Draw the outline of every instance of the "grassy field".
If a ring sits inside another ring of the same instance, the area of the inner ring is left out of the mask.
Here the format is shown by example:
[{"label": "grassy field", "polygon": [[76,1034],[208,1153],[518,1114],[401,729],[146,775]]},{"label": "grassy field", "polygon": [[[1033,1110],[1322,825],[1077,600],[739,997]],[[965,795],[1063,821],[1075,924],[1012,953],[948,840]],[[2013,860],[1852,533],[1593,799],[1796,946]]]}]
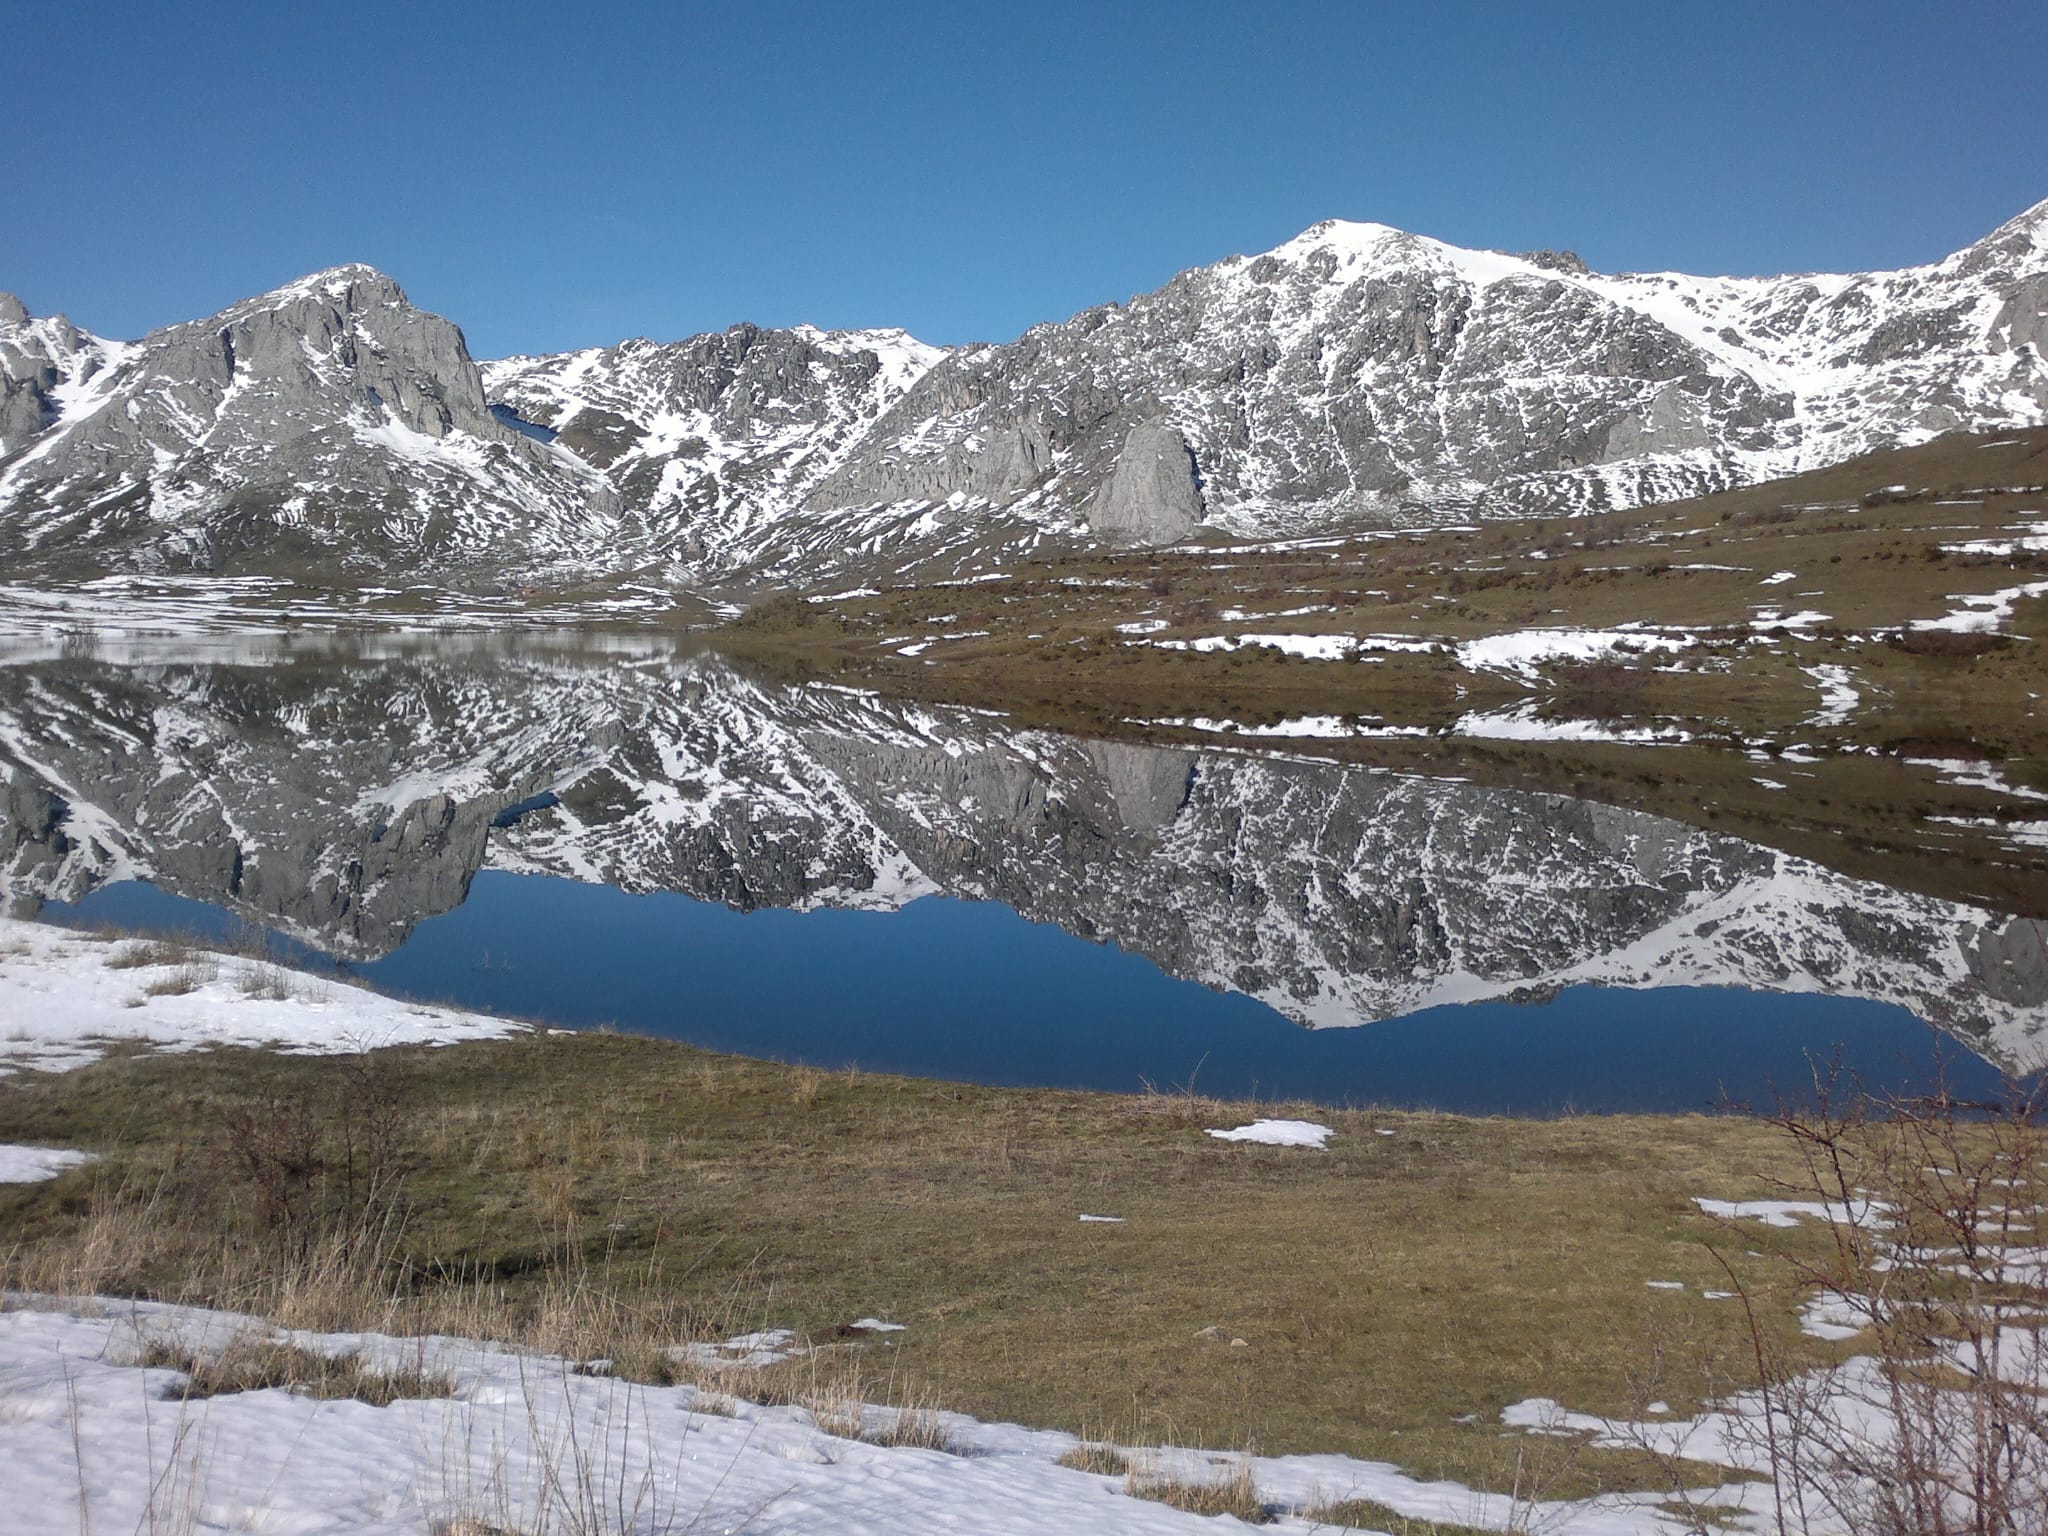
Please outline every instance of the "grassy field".
[{"label": "grassy field", "polygon": [[[799,1399],[827,1374],[845,1391],[1141,1444],[1354,1453],[1499,1490],[1520,1476],[1550,1497],[1660,1481],[1648,1459],[1502,1431],[1500,1409],[1537,1394],[1592,1411],[1635,1413],[1659,1398],[1680,1413],[1746,1377],[1751,1338],[1715,1252],[1759,1293],[1769,1335],[1796,1358],[1835,1350],[1796,1333],[1794,1296],[1749,1251],[1757,1239],[1699,1214],[1692,1196],[1761,1196],[1790,1164],[1777,1132],[1748,1119],[1597,1117],[1536,1121],[1301,1109],[1337,1129],[1327,1152],[1222,1143],[1202,1133],[1284,1106],[995,1089],[759,1063],[626,1036],[534,1036],[329,1060],[246,1050],[115,1057],[68,1075],[0,1080],[0,1137],[90,1148],[105,1158],[45,1184],[0,1189],[7,1287],[160,1296],[250,1308],[306,1325],[468,1330],[612,1360],[640,1377],[674,1376],[673,1346],[768,1326],[797,1328],[815,1351],[792,1364],[719,1378],[723,1390]],[[900,1334],[851,1331],[866,1316],[904,1324]]]},{"label": "grassy field", "polygon": [[[761,604],[719,634],[720,646],[781,677],[828,676],[899,695],[1005,710],[1023,722],[1158,740],[1233,740],[1233,732],[1171,724],[1199,719],[1271,733],[1302,717],[1337,717],[1362,734],[1313,741],[1324,755],[1590,795],[1744,834],[1892,883],[2041,916],[2048,910],[2038,851],[2010,825],[2040,818],[2039,792],[2048,789],[2048,673],[2037,642],[2048,633],[2048,596],[2020,596],[1990,634],[1915,628],[1970,608],[1970,600],[2048,580],[2048,429],[1983,437],[1959,436],[1720,496],[1580,519],[1328,540],[1293,548],[1234,546],[1067,558],[966,585],[898,588],[822,601],[783,596]],[[1610,630],[1631,624],[1643,638],[1596,658],[1500,666],[1460,646],[1543,629]],[[1471,718],[1523,707],[1544,724],[1654,733],[1667,745],[1475,737]],[[1278,633],[1357,652],[1313,660],[1241,638]],[[1428,732],[1420,739],[1371,734],[1392,727]]]}]

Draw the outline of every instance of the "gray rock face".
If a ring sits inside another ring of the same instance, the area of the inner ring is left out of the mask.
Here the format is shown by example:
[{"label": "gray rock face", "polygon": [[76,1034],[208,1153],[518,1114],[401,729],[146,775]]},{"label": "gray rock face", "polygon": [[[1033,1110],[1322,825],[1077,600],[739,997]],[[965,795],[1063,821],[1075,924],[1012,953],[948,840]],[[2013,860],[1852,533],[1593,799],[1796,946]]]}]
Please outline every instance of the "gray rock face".
[{"label": "gray rock face", "polygon": [[455,326],[413,307],[390,278],[359,265],[321,273],[202,321],[168,328],[129,346],[94,342],[66,374],[63,409],[48,409],[56,390],[42,387],[45,422],[0,463],[0,552],[22,563],[126,565],[132,567],[380,573],[398,566],[408,575],[487,559],[513,569],[587,556],[617,531],[616,495],[594,471],[503,426],[490,412],[480,377]]},{"label": "gray rock face", "polygon": [[1203,506],[1194,460],[1181,433],[1169,424],[1153,420],[1132,428],[1109,476],[1087,509],[1089,528],[1109,543],[1145,547],[1169,546],[1186,538],[1201,519]]},{"label": "gray rock face", "polygon": [[803,502],[882,413],[942,354],[897,331],[768,330],[740,325],[666,345],[635,339],[610,348],[485,364],[484,375],[492,397],[528,421],[558,433],[558,442],[604,472],[644,531],[648,557],[667,561],[685,576],[730,570],[753,531]]},{"label": "gray rock face", "polygon": [[[1585,982],[1814,990],[1900,1002],[2013,1066],[2048,1059],[2048,981],[2036,925],[1863,882],[1737,839],[1606,806],[1315,763],[1072,740],[967,712],[902,707],[829,688],[767,691],[713,659],[584,664],[554,655],[479,654],[298,661],[289,666],[52,664],[0,667],[0,900],[33,903],[136,874],[357,957],[388,951],[421,919],[461,903],[479,866],[676,891],[741,907],[891,907],[932,891],[1007,903],[1027,917],[1148,956],[1170,973],[1256,996],[1304,1024],[1353,1024],[1452,1002]],[[500,813],[545,789],[560,801],[499,828]]]},{"label": "gray rock face", "polygon": [[81,333],[61,316],[36,321],[16,295],[0,292],[0,459],[39,435],[59,417],[64,387],[84,384],[106,363],[103,345]]}]

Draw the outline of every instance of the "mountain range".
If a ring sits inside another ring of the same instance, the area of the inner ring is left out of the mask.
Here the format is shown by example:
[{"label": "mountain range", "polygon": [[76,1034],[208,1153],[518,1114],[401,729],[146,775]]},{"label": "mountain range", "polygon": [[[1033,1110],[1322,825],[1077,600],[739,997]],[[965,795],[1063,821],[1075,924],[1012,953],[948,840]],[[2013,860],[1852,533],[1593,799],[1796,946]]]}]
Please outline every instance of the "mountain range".
[{"label": "mountain range", "polygon": [[11,574],[61,578],[130,570],[265,573],[362,584],[392,577],[475,585],[629,581],[705,593],[912,576],[958,579],[1031,552],[1597,511],[1753,483],[1956,429],[1984,430],[2048,422],[2048,201],[1940,262],[1891,272],[1758,278],[1595,273],[1571,253],[1470,251],[1375,224],[1324,222],[1271,251],[1184,272],[1156,291],[1037,327],[1008,344],[929,347],[902,332],[756,328],[477,364],[453,323],[414,307],[391,279],[365,266],[341,266],[136,342],[106,341],[0,294],[0,561]]}]

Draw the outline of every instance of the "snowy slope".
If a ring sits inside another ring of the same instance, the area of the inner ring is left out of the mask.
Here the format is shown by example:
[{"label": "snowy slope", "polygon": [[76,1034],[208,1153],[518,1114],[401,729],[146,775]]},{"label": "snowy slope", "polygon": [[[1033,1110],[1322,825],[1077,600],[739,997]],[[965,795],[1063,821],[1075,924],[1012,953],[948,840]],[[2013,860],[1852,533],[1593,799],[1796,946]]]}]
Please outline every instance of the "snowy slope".
[{"label": "snowy slope", "polygon": [[[0,1452],[9,1467],[10,1531],[25,1536],[92,1531],[263,1530],[318,1536],[446,1536],[457,1531],[757,1533],[761,1536],[895,1536],[907,1532],[965,1531],[994,1536],[1189,1536],[1248,1527],[1125,1493],[1124,1479],[1060,1466],[1075,1436],[937,1414],[949,1451],[873,1442],[826,1426],[806,1408],[711,1400],[691,1386],[644,1387],[588,1372],[581,1363],[446,1337],[290,1333],[291,1344],[392,1370],[419,1369],[451,1378],[452,1394],[372,1405],[275,1389],[187,1398],[180,1373],[133,1363],[152,1342],[208,1352],[272,1334],[249,1317],[144,1302],[82,1302],[0,1310]],[[1265,1528],[1283,1536],[1329,1529],[1303,1517],[1312,1504],[1367,1498],[1410,1517],[1502,1530],[1526,1519],[1559,1536],[1676,1536],[1686,1527],[1651,1494],[1528,1503],[1338,1455],[1248,1457],[1142,1447],[1131,1452],[1140,1476],[1196,1482],[1245,1470],[1279,1519]],[[871,1405],[861,1411],[862,1432],[880,1439],[897,1413]]]},{"label": "snowy slope", "polygon": [[1956,428],[2034,424],[2048,416],[2048,203],[1942,262],[1892,273],[1752,279],[1593,274],[1571,255],[1473,252],[1376,224],[1327,222],[1266,253],[1184,273],[1156,292],[1034,329],[1014,343],[937,352],[851,332],[850,343],[874,349],[885,389],[802,355],[830,337],[742,328],[661,348],[648,344],[486,365],[493,396],[537,422],[562,429],[649,515],[689,581],[808,583],[900,574],[961,575],[1047,546],[1175,542],[1202,524],[1242,536],[1289,536],[1336,527],[1623,506],[1767,479]]},{"label": "snowy slope", "polygon": [[[788,514],[836,471],[868,431],[944,354],[898,330],[825,332],[809,326],[767,331],[742,325],[664,345],[642,340],[562,355],[512,358],[483,365],[492,400],[602,469],[683,580],[715,581],[753,564],[762,544],[789,537]],[[835,546],[857,545],[864,535],[842,518],[825,520]]]}]

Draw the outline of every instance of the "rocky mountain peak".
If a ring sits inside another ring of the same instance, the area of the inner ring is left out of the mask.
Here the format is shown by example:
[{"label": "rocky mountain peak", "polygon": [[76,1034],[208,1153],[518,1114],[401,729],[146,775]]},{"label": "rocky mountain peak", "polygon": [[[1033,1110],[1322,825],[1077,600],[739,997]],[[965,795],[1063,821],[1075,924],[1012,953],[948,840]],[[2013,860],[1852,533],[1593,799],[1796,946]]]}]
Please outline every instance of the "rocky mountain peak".
[{"label": "rocky mountain peak", "polygon": [[31,319],[30,313],[21,299],[13,293],[0,291],[0,325],[9,328],[24,325]]},{"label": "rocky mountain peak", "polygon": [[0,473],[0,552],[156,568],[243,569],[325,562],[380,569],[389,552],[404,548],[408,570],[452,557],[467,563],[483,556],[518,568],[547,557],[526,542],[549,524],[565,525],[586,543],[615,527],[616,495],[589,466],[520,435],[494,417],[460,331],[446,319],[413,306],[393,279],[369,266],[353,263],[312,274],[202,320],[164,327],[41,390],[39,421],[10,404],[16,430],[27,425],[26,446]]},{"label": "rocky mountain peak", "polygon": [[1545,270],[1564,272],[1579,275],[1590,275],[1591,269],[1575,251],[1542,249],[1517,254],[1516,259]]}]

